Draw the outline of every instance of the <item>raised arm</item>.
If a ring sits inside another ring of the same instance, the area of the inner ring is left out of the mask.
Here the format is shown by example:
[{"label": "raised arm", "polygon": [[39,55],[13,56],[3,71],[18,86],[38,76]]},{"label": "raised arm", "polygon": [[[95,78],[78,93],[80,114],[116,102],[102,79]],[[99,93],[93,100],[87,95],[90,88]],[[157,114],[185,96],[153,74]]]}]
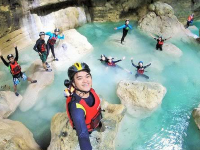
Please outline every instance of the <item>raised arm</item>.
[{"label": "raised arm", "polygon": [[147,65],[143,67],[146,68],[150,66],[152,64],[150,63]]},{"label": "raised arm", "polygon": [[65,38],[64,33],[62,36],[58,35],[58,39],[64,39]]},{"label": "raised arm", "polygon": [[49,36],[52,36],[52,34],[53,33],[49,32],[44,33]]},{"label": "raised arm", "polygon": [[134,67],[137,68],[137,67],[138,66],[133,63],[133,59],[131,59],[131,62]]},{"label": "raised arm", "polygon": [[17,47],[18,46],[14,45],[15,49],[15,55],[16,53],[15,60],[18,61],[19,56]]},{"label": "raised arm", "polygon": [[6,65],[8,67],[9,67],[9,63],[5,60],[1,54],[0,52],[0,57],[1,59],[5,66]]}]

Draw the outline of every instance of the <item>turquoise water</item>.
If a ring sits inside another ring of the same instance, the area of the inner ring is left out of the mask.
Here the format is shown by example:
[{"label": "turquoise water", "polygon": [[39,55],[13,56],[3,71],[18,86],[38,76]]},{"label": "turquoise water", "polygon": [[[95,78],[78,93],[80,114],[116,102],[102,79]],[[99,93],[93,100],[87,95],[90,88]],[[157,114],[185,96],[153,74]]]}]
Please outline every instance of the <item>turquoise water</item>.
[{"label": "turquoise water", "polygon": [[[160,107],[147,118],[133,118],[127,113],[121,123],[117,137],[116,146],[116,150],[177,150],[181,149],[188,150],[196,150],[200,149],[200,135],[191,115],[193,108],[197,107],[200,102],[200,80],[199,76],[200,70],[200,57],[199,46],[185,43],[178,39],[171,39],[169,42],[173,43],[182,50],[183,54],[180,58],[171,57],[160,51],[155,51],[155,40],[147,36],[136,29],[136,24],[134,24],[134,30],[129,32],[126,38],[124,45],[120,45],[121,31],[115,31],[114,27],[122,24],[120,23],[111,23],[93,23],[85,25],[77,29],[80,33],[87,37],[89,42],[93,45],[94,51],[79,60],[86,62],[91,67],[93,79],[93,87],[101,97],[112,103],[120,103],[119,99],[116,95],[116,90],[118,82],[125,79],[131,80],[135,80],[134,76],[123,70],[118,67],[115,68],[103,66],[97,59],[103,54],[119,59],[126,55],[126,59],[118,64],[122,67],[136,73],[130,62],[130,58],[133,57],[135,63],[141,60],[146,64],[152,61],[152,66],[148,67],[146,74],[150,77],[149,81],[162,83],[167,89],[167,93]],[[40,92],[39,97],[35,106],[25,113],[18,110],[9,118],[14,120],[18,120],[25,124],[33,133],[36,140],[43,148],[48,146],[50,139],[50,122],[52,117],[55,113],[65,111],[65,99],[62,94],[64,89],[63,82],[67,76],[67,68],[57,72],[56,71],[54,83]],[[31,62],[39,56],[29,47],[20,53],[20,62],[23,64],[22,68],[28,68]],[[5,84],[12,86],[11,76],[6,75],[6,72],[0,82],[3,86]],[[28,84],[25,82],[19,86],[19,91],[22,95]],[[7,72],[7,68],[0,64],[0,71]],[[146,81],[145,79],[139,78],[140,81]],[[72,64],[66,64],[67,67]]]}]

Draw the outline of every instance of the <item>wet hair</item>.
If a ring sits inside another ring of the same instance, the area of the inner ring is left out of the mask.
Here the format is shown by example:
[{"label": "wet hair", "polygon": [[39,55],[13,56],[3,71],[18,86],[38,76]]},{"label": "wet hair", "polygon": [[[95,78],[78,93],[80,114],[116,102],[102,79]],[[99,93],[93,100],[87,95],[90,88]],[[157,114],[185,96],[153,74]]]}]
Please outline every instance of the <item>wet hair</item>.
[{"label": "wet hair", "polygon": [[128,20],[129,22],[129,19],[126,19],[125,21],[125,25]]}]

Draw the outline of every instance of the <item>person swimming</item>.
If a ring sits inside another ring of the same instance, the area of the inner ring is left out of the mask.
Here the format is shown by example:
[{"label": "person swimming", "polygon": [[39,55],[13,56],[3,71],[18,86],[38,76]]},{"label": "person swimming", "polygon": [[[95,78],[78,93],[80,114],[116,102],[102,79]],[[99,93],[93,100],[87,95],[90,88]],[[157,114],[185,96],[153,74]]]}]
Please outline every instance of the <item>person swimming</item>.
[{"label": "person swimming", "polygon": [[139,61],[138,64],[139,65],[135,65],[133,62],[133,58],[131,58],[131,62],[134,67],[137,68],[137,73],[135,75],[136,80],[139,76],[143,77],[147,79],[149,79],[149,77],[148,76],[144,74],[146,68],[150,66],[151,64],[152,63],[147,64],[149,65],[143,66],[143,61]]}]

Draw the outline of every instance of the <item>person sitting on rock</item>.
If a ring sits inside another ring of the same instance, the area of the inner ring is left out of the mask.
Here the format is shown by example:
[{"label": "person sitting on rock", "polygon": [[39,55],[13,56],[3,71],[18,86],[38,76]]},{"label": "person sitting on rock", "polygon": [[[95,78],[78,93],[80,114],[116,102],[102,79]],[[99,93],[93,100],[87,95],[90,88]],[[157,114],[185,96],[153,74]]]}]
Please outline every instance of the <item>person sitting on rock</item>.
[{"label": "person sitting on rock", "polygon": [[194,18],[194,14],[192,14],[188,17],[186,27],[187,29],[190,25],[191,24],[193,23]]},{"label": "person sitting on rock", "polygon": [[132,28],[131,24],[130,26],[129,23],[129,19],[126,19],[125,22],[125,24],[119,27],[115,27],[114,29],[116,30],[123,29],[123,32],[121,40],[121,44],[123,44],[125,38],[130,28],[131,30]]},{"label": "person sitting on rock", "polygon": [[44,69],[48,72],[50,72],[53,70],[51,69],[47,69],[50,67],[48,63],[46,62],[47,58],[46,44],[45,41],[45,32],[40,32],[39,35],[40,37],[36,42],[35,46],[32,48],[37,52],[38,52],[39,55],[41,60],[42,60],[42,64]]},{"label": "person sitting on rock", "polygon": [[167,39],[163,39],[162,36],[160,36],[157,38],[151,35],[151,37],[153,37],[157,42],[156,46],[156,50],[159,50],[159,48],[161,52],[163,50],[162,47],[164,43],[164,41],[168,40],[172,37],[170,37]]},{"label": "person sitting on rock", "polygon": [[32,83],[36,83],[37,81],[38,80],[33,80],[25,75],[26,74],[21,72],[21,67],[18,63],[18,50],[16,45],[14,43],[14,46],[16,55],[14,58],[13,54],[9,54],[7,57],[7,60],[8,58],[9,62],[6,61],[1,54],[1,51],[0,54],[1,59],[5,65],[9,68],[10,72],[12,75],[13,76],[14,90],[16,96],[19,96],[19,93],[17,91],[17,86],[19,83],[21,78],[23,81],[27,80],[31,82]]},{"label": "person sitting on rock", "polygon": [[92,148],[89,137],[89,134],[96,129],[101,127],[101,122],[102,116],[101,112],[100,99],[92,87],[92,77],[91,75],[89,66],[85,63],[74,63],[68,70],[68,75],[70,83],[74,88],[75,89],[73,93],[67,96],[66,105],[67,114],[71,125],[76,131],[77,134],[80,147],[81,150],[92,150]]},{"label": "person sitting on rock", "polygon": [[111,57],[106,58],[108,59],[107,65],[110,66],[116,66],[116,62],[117,63],[125,59],[125,57],[124,57],[121,59],[116,61],[112,60],[115,58]]},{"label": "person sitting on rock", "polygon": [[57,27],[54,31],[54,33],[48,32],[46,32],[46,35],[50,36],[49,37],[47,44],[47,59],[48,57],[50,48],[52,53],[52,54],[54,58],[54,61],[58,61],[58,58],[56,58],[54,50],[54,46],[56,42],[57,39],[64,39],[65,38],[64,35],[60,36],[61,35],[58,35],[60,31]]},{"label": "person sitting on rock", "polygon": [[137,68],[137,73],[135,74],[135,78],[138,79],[136,78],[140,76],[145,78],[148,79],[150,78],[148,76],[144,74],[145,69],[151,65],[151,63],[147,64],[149,65],[143,66],[143,61],[139,61],[138,64],[139,65],[135,65],[133,62],[133,58],[131,58],[131,62],[134,67]]}]

